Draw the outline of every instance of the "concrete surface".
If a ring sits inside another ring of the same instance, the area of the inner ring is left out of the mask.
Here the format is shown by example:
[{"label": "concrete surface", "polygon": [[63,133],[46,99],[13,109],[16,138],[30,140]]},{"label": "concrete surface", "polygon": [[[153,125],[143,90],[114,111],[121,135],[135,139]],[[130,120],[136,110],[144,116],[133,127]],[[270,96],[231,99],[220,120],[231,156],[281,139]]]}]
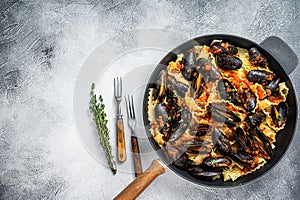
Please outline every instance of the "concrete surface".
[{"label": "concrete surface", "polygon": [[[114,177],[107,167],[87,151],[88,144],[84,144],[78,135],[73,114],[73,96],[76,79],[85,61],[96,48],[110,38],[123,34],[127,42],[134,46],[135,42],[132,38],[137,28],[154,28],[173,31],[189,38],[201,35],[215,33],[235,34],[259,42],[269,36],[276,35],[288,43],[300,58],[300,1],[261,0],[255,1],[201,1],[158,0],[148,1],[135,0],[131,1],[122,0],[106,1],[85,0],[71,1],[2,1],[0,3],[0,169],[0,199],[110,199],[114,196],[133,180],[132,174],[121,171]],[[141,195],[139,199],[299,199],[300,193],[300,136],[298,130],[286,155],[272,171],[254,183],[231,189],[216,189],[195,185],[184,180],[168,170],[164,175],[160,177]],[[296,91],[300,89],[299,72],[299,65],[290,76]],[[160,59],[164,52],[153,54],[155,58],[147,63],[140,62],[139,65],[151,64]],[[126,59],[146,57],[152,53],[145,52]],[[132,162],[128,156],[128,163]]]}]

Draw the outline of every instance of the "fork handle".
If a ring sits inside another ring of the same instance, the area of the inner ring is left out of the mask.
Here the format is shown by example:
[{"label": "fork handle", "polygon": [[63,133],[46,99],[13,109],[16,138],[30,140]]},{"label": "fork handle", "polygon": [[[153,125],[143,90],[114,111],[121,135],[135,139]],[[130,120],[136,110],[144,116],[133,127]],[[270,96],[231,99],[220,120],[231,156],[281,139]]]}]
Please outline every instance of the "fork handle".
[{"label": "fork handle", "polygon": [[131,141],[133,154],[134,166],[135,172],[135,176],[138,177],[141,173],[142,175],[142,166],[141,162],[140,153],[139,149],[138,140],[136,136],[131,136]]},{"label": "fork handle", "polygon": [[121,162],[125,162],[126,158],[126,148],[125,143],[124,130],[123,119],[120,117],[118,117],[116,122],[117,136],[117,149],[118,161]]}]

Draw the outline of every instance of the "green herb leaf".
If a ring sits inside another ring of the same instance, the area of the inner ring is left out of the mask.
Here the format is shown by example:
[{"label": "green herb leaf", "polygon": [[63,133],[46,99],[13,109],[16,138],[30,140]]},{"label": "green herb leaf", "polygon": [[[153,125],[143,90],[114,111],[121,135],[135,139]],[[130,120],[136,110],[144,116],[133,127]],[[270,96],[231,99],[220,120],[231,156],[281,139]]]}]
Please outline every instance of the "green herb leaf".
[{"label": "green herb leaf", "polygon": [[109,131],[107,127],[107,123],[105,109],[104,111],[105,106],[103,103],[103,99],[101,95],[99,97],[99,103],[97,102],[97,98],[95,94],[94,95],[95,84],[93,83],[91,87],[91,97],[90,104],[89,108],[91,113],[93,114],[93,118],[95,122],[99,137],[100,143],[105,153],[106,159],[107,157],[108,164],[114,174],[116,174],[117,169],[116,166],[116,162],[114,161],[114,157],[112,154],[112,148],[110,144]]}]

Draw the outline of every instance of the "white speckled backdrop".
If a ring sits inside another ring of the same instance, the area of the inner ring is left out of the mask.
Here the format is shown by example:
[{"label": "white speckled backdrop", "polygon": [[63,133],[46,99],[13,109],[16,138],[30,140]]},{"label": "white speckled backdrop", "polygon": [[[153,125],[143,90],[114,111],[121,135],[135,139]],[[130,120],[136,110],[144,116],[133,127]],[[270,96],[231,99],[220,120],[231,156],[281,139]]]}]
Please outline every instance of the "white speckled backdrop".
[{"label": "white speckled backdrop", "polygon": [[[76,81],[82,67],[92,52],[104,42],[121,35],[130,44],[136,45],[132,39],[137,29],[153,28],[178,33],[179,37],[174,39],[174,46],[165,45],[171,49],[187,38],[214,33],[222,33],[238,35],[259,42],[269,36],[275,35],[287,42],[300,58],[300,1],[296,0],[220,1],[216,0],[206,1],[152,0],[154,1],[138,0],[129,1],[119,0],[106,1],[84,0],[14,1],[1,0],[0,5],[0,176],[0,199],[110,199],[134,179],[133,175],[121,169],[131,169],[131,157],[128,156],[127,165],[117,165],[121,170],[113,177],[108,168],[96,159],[80,136],[74,119],[73,100]],[[262,179],[248,185],[231,189],[216,189],[195,185],[177,176],[169,170],[155,181],[139,198],[146,199],[300,199],[300,136],[298,130],[287,153],[278,165]],[[140,54],[132,53],[123,59],[129,61],[138,58],[146,58],[135,61],[141,66],[154,63],[166,52],[162,50],[144,49]],[[299,65],[290,76],[296,91],[300,89],[299,72]],[[106,94],[107,103],[113,105],[112,92]],[[142,157],[145,169],[153,157]],[[141,149],[144,153],[149,150],[146,141],[141,140],[144,145]],[[124,71],[119,73],[129,80]],[[148,61],[147,55],[153,55]],[[110,127],[113,131],[113,121]],[[112,140],[116,139],[112,133]],[[118,64],[117,60],[112,66]],[[108,82],[109,88],[112,82]]]}]

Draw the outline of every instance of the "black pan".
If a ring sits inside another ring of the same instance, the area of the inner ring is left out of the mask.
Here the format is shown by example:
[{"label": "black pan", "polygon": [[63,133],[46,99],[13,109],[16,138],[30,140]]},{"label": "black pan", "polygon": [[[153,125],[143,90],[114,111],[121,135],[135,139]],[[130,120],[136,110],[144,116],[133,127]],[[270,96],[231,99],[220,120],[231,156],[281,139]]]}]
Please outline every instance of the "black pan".
[{"label": "black pan", "polygon": [[[279,38],[273,36],[266,39],[260,44],[238,36],[216,34],[218,35],[209,35],[197,37],[182,44],[170,52],[162,59],[153,72],[146,87],[143,105],[143,115],[145,128],[150,142],[159,157],[170,169],[183,178],[194,183],[201,185],[217,187],[232,187],[242,185],[250,182],[262,176],[272,169],[281,159],[287,150],[293,138],[297,121],[297,105],[295,92],[288,74],[292,72],[298,64],[298,58],[288,45]],[[261,168],[248,175],[241,177],[234,181],[224,181],[221,179],[214,181],[208,181],[197,179],[186,172],[177,168],[169,162],[162,150],[155,142],[149,130],[149,125],[147,108],[147,104],[149,89],[152,88],[158,76],[159,72],[167,67],[169,62],[176,60],[176,54],[184,52],[196,45],[209,45],[214,39],[218,39],[226,41],[236,46],[248,49],[252,47],[255,47],[268,59],[270,68],[273,71],[280,77],[281,81],[284,81],[289,89],[289,93],[287,99],[287,103],[290,107],[285,128],[277,134],[277,140],[273,158],[269,161]]]}]

